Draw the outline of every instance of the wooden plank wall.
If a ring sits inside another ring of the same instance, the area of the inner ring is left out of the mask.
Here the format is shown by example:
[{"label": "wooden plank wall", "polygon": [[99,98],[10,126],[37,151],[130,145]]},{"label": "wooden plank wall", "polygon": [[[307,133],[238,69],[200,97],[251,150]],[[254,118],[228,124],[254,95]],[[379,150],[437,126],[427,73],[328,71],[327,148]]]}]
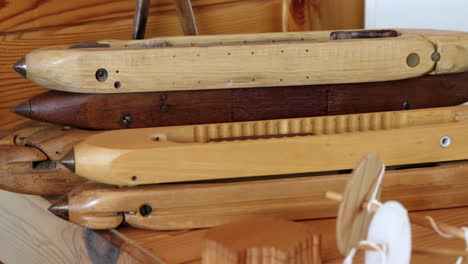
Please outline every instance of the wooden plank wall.
[{"label": "wooden plank wall", "polygon": [[[5,129],[19,122],[21,118],[9,112],[9,109],[30,97],[47,90],[23,79],[12,70],[13,64],[28,52],[41,47],[64,44],[70,45],[82,42],[104,39],[127,39],[131,37],[135,0],[86,0],[74,1],[52,0],[0,0],[0,130]],[[256,33],[261,32],[276,32],[282,30],[282,0],[192,0],[200,34]],[[363,28],[363,20],[364,0],[289,0],[294,16],[294,28],[309,30]],[[182,31],[171,0],[152,0],[146,36],[181,35]]]}]

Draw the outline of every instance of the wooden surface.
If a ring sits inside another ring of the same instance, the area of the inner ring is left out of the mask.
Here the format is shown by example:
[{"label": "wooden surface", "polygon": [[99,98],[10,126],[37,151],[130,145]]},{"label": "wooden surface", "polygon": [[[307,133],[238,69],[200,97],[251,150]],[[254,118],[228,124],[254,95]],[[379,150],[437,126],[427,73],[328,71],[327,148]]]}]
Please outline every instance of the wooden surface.
[{"label": "wooden surface", "polygon": [[[105,129],[132,128],[230,122],[261,120],[279,118],[309,117],[333,114],[345,114],[449,106],[461,104],[468,101],[468,73],[430,76],[397,81],[370,83],[312,86],[216,90],[202,91],[191,91],[118,94],[84,94],[50,91],[32,98],[21,105],[18,111],[36,120],[69,126],[97,129]],[[124,123],[125,116],[132,118],[130,122]]]},{"label": "wooden surface", "polygon": [[96,132],[67,128],[60,126],[32,121],[27,121],[15,127],[0,134],[0,186],[2,189],[21,193],[43,195],[63,195],[86,180],[73,173],[58,162],[72,147],[74,143]]},{"label": "wooden surface", "polygon": [[202,264],[217,264],[221,263],[226,264],[286,264],[290,263],[303,264],[318,264],[322,263],[320,253],[320,238],[319,231],[300,223],[296,223],[278,218],[270,218],[256,217],[215,227],[209,230],[206,234],[202,254]]},{"label": "wooden surface", "polygon": [[[8,110],[33,95],[37,95],[45,90],[14,73],[12,69],[13,64],[27,53],[38,48],[55,45],[72,45],[78,43],[103,39],[130,39],[132,32],[133,18],[135,1],[131,0],[107,1],[94,0],[82,1],[61,1],[57,0],[37,2],[32,0],[23,1],[3,1],[0,26],[3,32],[10,31],[9,33],[0,35],[0,97],[0,129],[4,129],[18,122],[21,118],[12,114]],[[281,0],[219,0],[192,0],[200,34],[243,33],[272,32],[281,31]],[[314,8],[323,14],[319,19],[320,23],[315,29],[319,30],[330,29],[359,28],[363,27],[363,0],[329,0],[315,3]],[[171,0],[152,1],[153,7],[150,12],[146,37],[158,36],[181,35],[182,31],[174,8]],[[347,10],[344,5],[354,7]],[[324,15],[333,13],[337,15]]]},{"label": "wooden surface", "polygon": [[[212,89],[243,88],[270,86],[317,84],[350,83],[396,80],[422,76],[432,71],[436,63],[430,58],[435,49],[433,43],[419,36],[409,35],[392,38],[336,40],[312,43],[305,41],[299,41],[295,43],[279,43],[206,46],[149,48],[135,49],[131,48],[117,49],[107,48],[96,49],[45,49],[32,51],[26,55],[27,79],[50,89],[75,92],[118,93]],[[101,81],[96,80],[96,71],[101,68],[107,69],[108,79]],[[418,63],[408,67],[407,60],[412,55],[418,57]],[[243,36],[239,35],[238,40],[243,42]],[[179,78],[182,71],[184,78]]]},{"label": "wooden surface", "polygon": [[[362,156],[370,152],[378,152],[386,165],[396,165],[466,159],[468,154],[464,150],[465,137],[463,131],[467,125],[465,120],[467,105],[458,107],[423,109],[416,110],[294,119],[273,120],[233,123],[110,131],[91,136],[74,147],[76,174],[98,182],[119,185],[134,185],[154,183],[248,177],[349,169],[353,168]],[[453,143],[447,148],[441,147],[440,140],[449,134]],[[131,143],[127,139],[132,138]]]},{"label": "wooden surface", "polygon": [[[338,203],[328,200],[325,195],[327,191],[342,192],[350,176],[349,174],[326,175],[321,176],[312,174],[305,177],[284,176],[277,179],[205,183],[173,184],[119,188],[113,186],[98,184],[86,184],[70,193],[67,198],[70,221],[91,228],[115,228],[125,219],[127,225],[139,228],[162,230],[168,230],[210,227],[256,215],[261,215],[299,220],[332,217],[336,216],[338,211]],[[397,200],[410,210],[425,210],[441,208],[459,207],[467,205],[467,195],[465,191],[468,185],[468,164],[464,162],[454,162],[436,166],[408,169],[397,169],[387,171],[383,182],[382,201]],[[143,205],[150,206],[151,212],[143,215],[140,210]]]},{"label": "wooden surface", "polygon": [[[122,228],[118,230],[131,239],[138,240],[142,247],[150,249],[164,259],[173,264],[184,263],[196,264],[201,263],[202,241],[208,229],[195,230],[191,231],[150,231],[126,228]],[[342,263],[338,260],[344,258],[339,253],[336,246],[335,219],[323,219],[302,222],[320,230],[322,238],[322,258],[325,263]],[[465,243],[457,239],[446,239],[439,236],[432,230],[412,225],[413,237],[413,247],[421,248],[424,247],[442,247],[456,249],[465,249]],[[459,208],[440,210],[432,210],[428,212],[414,212],[422,215],[430,213],[436,220],[443,221],[458,226],[468,225],[468,207]],[[427,264],[454,263],[457,258],[451,257],[431,255],[418,255],[412,257],[412,264]],[[358,260],[354,263],[363,263]]]},{"label": "wooden surface", "polygon": [[193,11],[192,5],[190,0],[174,0],[174,5],[175,3],[177,13],[184,33],[184,35],[198,35],[198,31],[195,17]]},{"label": "wooden surface", "polygon": [[[373,194],[373,188],[377,184],[380,172],[384,169],[383,164],[377,153],[371,153],[364,156],[352,173],[347,182],[344,189],[343,198],[339,206],[337,217],[336,238],[338,247],[340,252],[345,255],[362,240],[366,239],[369,224],[372,218],[372,214],[368,213],[366,210],[362,210],[362,203],[370,200]],[[377,191],[375,199],[380,200],[380,191]]]},{"label": "wooden surface", "polygon": [[[0,220],[0,260],[5,263],[107,263],[111,264],[118,263],[149,263],[160,264],[164,262],[148,253],[145,249],[129,242],[119,247],[108,242],[98,233],[66,222],[54,216],[47,211],[50,202],[40,197],[16,194],[0,190],[0,209],[2,216]],[[116,236],[111,231],[104,234],[105,238],[111,240]],[[126,252],[120,249],[125,248]]]}]

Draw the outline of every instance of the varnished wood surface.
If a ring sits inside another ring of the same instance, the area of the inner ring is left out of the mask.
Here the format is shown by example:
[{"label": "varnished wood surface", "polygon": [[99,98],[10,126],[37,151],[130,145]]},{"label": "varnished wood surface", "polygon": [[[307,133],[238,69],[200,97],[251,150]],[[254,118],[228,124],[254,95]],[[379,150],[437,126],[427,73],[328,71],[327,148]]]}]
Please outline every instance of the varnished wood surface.
[{"label": "varnished wood surface", "polygon": [[[84,94],[50,91],[32,98],[26,103],[25,114],[36,120],[69,126],[97,129],[135,128],[227,122],[249,121],[278,118],[289,118],[335,114],[345,114],[449,106],[461,104],[468,101],[468,72],[448,75],[427,76],[405,80],[386,82],[333,85],[290,87],[190,91],[119,94]],[[126,117],[130,118],[129,122],[123,122]]]},{"label": "varnished wood surface", "polygon": [[50,203],[41,197],[16,194],[0,190],[0,211],[2,216],[0,220],[0,260],[6,264],[21,263],[88,263],[92,264],[101,263],[109,264],[128,263],[147,263],[160,264],[165,263],[144,249],[131,242],[126,242],[120,248],[107,241],[114,241],[118,231],[104,232],[105,240],[99,233],[70,224],[55,217],[46,210]]},{"label": "varnished wood surface", "polygon": [[[286,175],[275,179],[210,183],[196,183],[153,185],[119,188],[113,186],[91,183],[85,184],[69,193],[67,198],[70,221],[91,228],[115,228],[125,220],[128,225],[138,228],[166,230],[209,227],[247,218],[254,215],[263,215],[297,220],[323,218],[336,216],[339,204],[326,198],[326,191],[342,192],[349,179],[349,174],[337,175],[308,175],[308,177],[293,177]],[[383,201],[398,200],[410,210],[423,210],[467,206],[467,195],[465,191],[468,185],[467,162],[454,162],[437,166],[433,165],[427,167],[408,169],[387,170],[383,183]],[[151,209],[144,215],[141,210],[144,204]],[[341,207],[352,206],[344,203]],[[354,203],[359,209],[361,204]],[[358,172],[362,172],[362,165]],[[368,186],[374,182],[368,182]]]},{"label": "varnished wood surface", "polygon": [[[29,1],[8,1],[5,6],[10,9],[6,12],[2,12],[1,18],[8,17],[8,19],[3,19],[0,25],[5,29],[16,27],[10,23],[25,25],[18,28],[26,30],[0,35],[0,98],[0,130],[18,123],[21,118],[7,111],[11,108],[30,97],[46,90],[25,80],[15,73],[11,68],[16,61],[29,52],[37,48],[55,45],[72,45],[78,43],[103,39],[129,39],[132,32],[133,14],[135,2],[130,0],[114,2],[93,1],[89,8],[83,8],[86,2],[61,1],[37,2]],[[198,1],[193,0],[200,34],[243,33],[270,32],[281,31],[281,0],[265,0],[232,1],[219,5],[208,5],[198,8]],[[320,17],[321,25],[315,29],[329,29],[360,28],[363,24],[363,15],[355,16],[351,14],[359,8],[350,13],[345,9],[341,9],[341,4],[353,2],[362,4],[362,0],[350,1],[340,0],[326,1],[313,5],[324,13],[344,14],[331,16],[325,15]],[[154,13],[154,5],[149,20],[146,37],[156,36],[183,35],[175,10]],[[114,18],[71,24],[66,24],[80,17],[97,18],[99,13],[105,16],[113,16],[121,14],[107,10],[117,11],[113,8],[129,10],[124,18]],[[46,16],[50,11],[62,13],[62,16]],[[151,1],[157,5],[161,3],[173,3],[168,0],[163,2],[159,1]],[[209,3],[219,3],[213,0],[208,0]],[[20,11],[31,10],[24,13]]]},{"label": "varnished wood surface", "polygon": [[48,195],[63,195],[86,180],[73,173],[58,162],[72,147],[75,143],[89,135],[96,133],[94,132],[85,131],[32,121],[28,121],[0,134],[0,188],[9,191],[29,194]]},{"label": "varnished wood surface", "polygon": [[[126,228],[121,228],[118,230],[131,239],[139,241],[139,244],[143,247],[151,250],[172,264],[186,263],[195,264],[201,263],[202,241],[208,229],[195,230],[191,231],[151,231]],[[326,264],[336,260],[334,263],[341,263],[338,259],[342,260],[343,256],[340,255],[336,246],[335,219],[320,219],[322,220],[304,221],[304,223],[320,230],[322,238],[322,258]],[[464,242],[457,239],[449,239],[443,238],[438,235],[432,230],[412,225],[412,232],[413,246],[418,248],[427,247],[439,247],[451,248],[461,250],[465,248]],[[466,226],[468,223],[468,207],[457,208],[416,212],[414,214],[427,215],[431,215],[437,220],[442,221],[457,226]],[[444,256],[430,255],[412,255],[412,264],[429,264],[454,263],[457,258]],[[354,263],[363,263],[358,260]]]},{"label": "varnished wood surface", "polygon": [[202,257],[202,264],[209,264],[288,264],[292,263],[299,264],[321,264],[320,247],[320,238],[319,231],[307,225],[301,223],[297,223],[279,218],[268,218],[259,216],[236,222],[236,221],[210,229],[207,233],[204,242]]},{"label": "varnished wood surface", "polygon": [[[466,121],[468,106],[456,107],[436,108],[401,111],[318,117],[200,125],[110,131],[91,136],[74,146],[75,172],[79,175],[98,182],[117,185],[139,185],[143,184],[261,176],[349,169],[353,168],[362,156],[370,152],[378,152],[386,165],[397,165],[468,159],[464,143],[468,140],[463,131],[468,125]],[[451,139],[452,144],[447,147],[442,147],[440,142],[447,134]]]}]

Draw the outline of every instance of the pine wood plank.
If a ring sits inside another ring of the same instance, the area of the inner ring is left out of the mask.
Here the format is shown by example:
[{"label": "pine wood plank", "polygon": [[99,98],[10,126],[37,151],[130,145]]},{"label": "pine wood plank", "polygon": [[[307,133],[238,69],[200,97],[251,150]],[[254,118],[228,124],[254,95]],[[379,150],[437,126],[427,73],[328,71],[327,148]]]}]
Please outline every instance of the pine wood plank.
[{"label": "pine wood plank", "polygon": [[[153,231],[148,231],[124,228],[119,230],[130,239],[138,239],[140,245],[144,248],[157,253],[171,264],[188,263],[192,264],[201,263],[202,241],[208,229],[203,229],[179,233],[175,232]],[[341,263],[343,257],[339,254],[336,244],[335,219],[320,219],[322,220],[301,221],[321,231],[322,239],[322,259],[327,263],[337,260],[335,263]],[[461,250],[465,247],[464,242],[457,239],[445,239],[437,235],[434,231],[414,225],[412,225],[413,239],[413,246],[418,248],[429,247],[441,247]],[[415,214],[426,215],[430,215],[439,221],[458,226],[468,225],[468,207],[460,207],[462,208],[447,209],[415,212]],[[456,258],[443,256],[427,255],[413,255],[412,260],[412,264],[425,264],[454,263]]]},{"label": "pine wood plank", "polygon": [[[51,204],[46,200],[38,196],[21,195],[0,190],[0,211],[2,216],[0,220],[0,260],[7,264],[12,263],[120,263],[147,263],[160,264],[164,262],[131,242],[121,239],[119,247],[108,242],[96,232],[63,221],[49,213],[46,208]],[[115,235],[105,231],[102,235],[109,240],[114,239]],[[124,246],[127,252],[119,249]]]},{"label": "pine wood plank", "polygon": [[[19,1],[15,1],[1,0],[0,4],[2,11],[0,18],[0,33],[24,31],[29,31],[49,27],[67,25],[74,25],[83,23],[109,19],[120,19],[133,17],[136,1],[134,0],[103,0],[69,1],[54,0],[44,1],[25,0]],[[152,0],[150,11],[151,16],[150,23],[156,19],[155,13],[164,12],[176,10],[172,0]],[[246,1],[244,0],[192,0],[193,7],[202,8],[207,6]]]}]

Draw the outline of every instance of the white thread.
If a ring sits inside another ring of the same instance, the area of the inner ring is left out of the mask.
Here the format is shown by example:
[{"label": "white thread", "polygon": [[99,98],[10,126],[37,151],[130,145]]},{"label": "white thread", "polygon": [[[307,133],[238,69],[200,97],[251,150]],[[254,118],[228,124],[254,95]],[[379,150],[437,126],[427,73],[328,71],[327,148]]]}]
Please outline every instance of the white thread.
[{"label": "white thread", "polygon": [[426,217],[429,221],[431,224],[431,225],[436,232],[437,233],[441,236],[445,238],[450,238],[454,237],[454,235],[445,233],[440,230],[434,219],[430,216],[426,216]]},{"label": "white thread", "polygon": [[382,167],[378,177],[372,194],[370,200],[367,205],[367,211],[370,213],[372,213],[372,205],[375,204],[379,206],[380,208],[382,205],[382,203],[381,203],[376,199],[378,191],[379,191],[382,180],[385,173],[385,168],[386,168],[384,164],[382,164]]},{"label": "white thread", "polygon": [[[465,250],[468,251],[468,228],[466,227],[462,227],[460,228],[464,231],[465,241],[466,246]],[[465,257],[461,256],[459,256],[455,264],[461,264],[463,262],[463,258]]]},{"label": "white thread", "polygon": [[[366,245],[372,248],[380,253],[381,255],[382,264],[386,264],[386,247],[382,248],[376,243],[375,243],[371,241],[363,240],[358,243],[360,245]],[[343,261],[343,264],[351,264],[353,263],[353,259],[356,253],[357,253],[357,249],[354,247],[353,247]]]}]

